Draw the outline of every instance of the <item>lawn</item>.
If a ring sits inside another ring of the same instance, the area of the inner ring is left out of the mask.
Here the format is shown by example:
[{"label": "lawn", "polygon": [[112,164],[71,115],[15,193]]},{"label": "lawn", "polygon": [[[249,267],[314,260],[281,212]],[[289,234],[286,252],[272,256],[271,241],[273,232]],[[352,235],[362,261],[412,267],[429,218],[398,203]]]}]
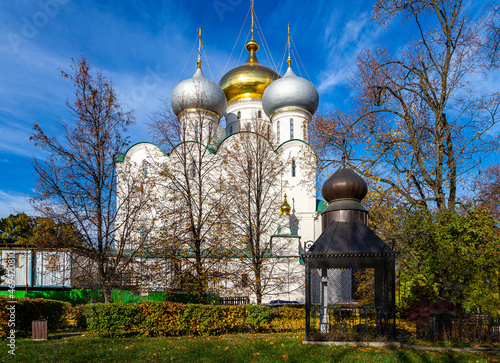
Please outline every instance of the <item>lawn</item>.
[{"label": "lawn", "polygon": [[26,362],[143,362],[173,361],[178,362],[406,362],[500,362],[500,355],[496,353],[439,352],[423,351],[401,348],[361,348],[302,345],[303,334],[237,334],[220,336],[156,338],[135,336],[126,338],[100,338],[80,333],[76,335],[35,342],[28,339],[18,339],[15,359],[8,355],[4,346],[1,360],[5,362],[11,361]]}]

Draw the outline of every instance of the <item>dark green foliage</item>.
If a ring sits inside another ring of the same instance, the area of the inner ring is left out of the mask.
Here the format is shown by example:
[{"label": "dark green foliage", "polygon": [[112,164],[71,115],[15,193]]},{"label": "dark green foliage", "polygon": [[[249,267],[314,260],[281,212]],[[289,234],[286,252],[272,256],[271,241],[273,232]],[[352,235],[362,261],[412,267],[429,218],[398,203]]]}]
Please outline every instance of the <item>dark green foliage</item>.
[{"label": "dark green foliage", "polygon": [[85,316],[84,313],[86,306],[87,305],[78,305],[73,307],[72,307],[71,311],[72,317],[74,320],[73,322],[76,327],[80,329],[86,329],[87,327],[87,321]]},{"label": "dark green foliage", "polygon": [[0,219],[0,243],[25,244],[29,243],[33,233],[33,229],[36,223],[36,218],[30,217],[24,213],[19,213],[15,215],[12,214],[7,217]]},{"label": "dark green foliage", "polygon": [[114,337],[130,331],[132,327],[136,326],[138,318],[139,309],[137,304],[109,303],[95,303],[86,305],[84,312],[85,317],[87,322],[87,326],[89,330],[103,336],[109,336]]},{"label": "dark green foliage", "polygon": [[500,301],[498,293],[499,281],[498,276],[499,270],[500,240],[498,228],[490,215],[480,210],[470,210],[459,213],[452,211],[443,211],[434,214],[427,211],[412,212],[405,220],[403,230],[399,236],[401,257],[399,261],[399,286],[401,294],[400,306],[405,310],[419,301],[441,302],[464,306],[470,310],[480,308],[484,312],[496,317],[500,312]]},{"label": "dark green foliage", "polygon": [[[32,320],[48,320],[48,332],[54,332],[65,327],[69,322],[71,315],[71,305],[66,302],[43,299],[13,299],[17,301],[15,305],[15,328],[17,336],[31,336]],[[8,327],[9,319],[9,311],[6,309],[14,304],[7,303],[11,300],[6,297],[0,297],[0,337],[4,339],[12,327]]]}]

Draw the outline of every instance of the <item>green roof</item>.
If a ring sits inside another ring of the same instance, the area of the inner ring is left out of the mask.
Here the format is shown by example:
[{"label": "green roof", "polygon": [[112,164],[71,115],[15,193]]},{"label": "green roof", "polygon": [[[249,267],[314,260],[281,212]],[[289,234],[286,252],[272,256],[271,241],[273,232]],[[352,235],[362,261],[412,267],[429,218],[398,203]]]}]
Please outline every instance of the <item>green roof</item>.
[{"label": "green roof", "polygon": [[316,199],[316,212],[321,213],[325,210],[328,205],[329,204],[320,199]]}]

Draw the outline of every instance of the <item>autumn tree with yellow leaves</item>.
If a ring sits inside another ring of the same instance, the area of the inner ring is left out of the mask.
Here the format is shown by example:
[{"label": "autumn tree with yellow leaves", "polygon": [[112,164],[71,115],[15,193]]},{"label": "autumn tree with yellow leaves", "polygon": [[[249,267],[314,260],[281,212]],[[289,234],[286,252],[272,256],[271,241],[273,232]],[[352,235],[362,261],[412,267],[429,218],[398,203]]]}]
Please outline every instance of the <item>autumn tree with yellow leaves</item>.
[{"label": "autumn tree with yellow leaves", "polygon": [[379,0],[373,7],[373,17],[380,26],[389,27],[393,21],[401,20],[403,24],[415,30],[415,37],[402,50],[392,53],[384,48],[370,49],[358,55],[357,68],[351,79],[354,97],[351,109],[347,113],[336,109],[313,119],[313,142],[319,150],[342,153],[344,139],[349,147],[346,151],[348,164],[397,195],[402,203],[409,205],[419,205],[427,208],[454,209],[462,178],[498,149],[498,135],[491,134],[498,122],[500,95],[496,90],[491,92],[481,85],[486,73],[497,67],[498,27],[498,6],[491,5],[485,8],[482,17],[472,17],[470,1]]},{"label": "autumn tree with yellow leaves", "polygon": [[[153,201],[148,194],[144,179],[132,164],[127,168],[118,168],[116,163],[120,153],[128,146],[127,128],[134,123],[133,115],[122,110],[112,84],[100,71],[94,72],[84,57],[74,61],[71,73],[61,72],[62,76],[72,82],[75,91],[73,100],[66,103],[69,111],[69,117],[60,119],[58,134],[51,136],[43,124],[34,123],[34,133],[30,138],[41,151],[32,161],[37,181],[37,186],[31,201],[34,208],[45,221],[55,221],[62,226],[71,226],[56,236],[43,235],[43,247],[71,248],[79,258],[73,261],[74,273],[86,283],[102,288],[106,302],[111,302],[111,289],[121,287],[122,277],[134,269],[134,258],[144,245],[137,228],[141,226],[138,222]],[[39,224],[46,232],[51,228]]]}]

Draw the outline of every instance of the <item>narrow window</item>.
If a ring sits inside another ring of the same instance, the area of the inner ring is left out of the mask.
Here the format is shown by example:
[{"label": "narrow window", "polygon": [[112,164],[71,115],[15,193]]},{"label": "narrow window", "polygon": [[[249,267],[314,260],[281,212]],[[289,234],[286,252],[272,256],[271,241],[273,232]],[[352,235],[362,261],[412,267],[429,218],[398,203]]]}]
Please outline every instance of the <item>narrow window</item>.
[{"label": "narrow window", "polygon": [[196,164],[194,160],[193,159],[192,166],[192,177],[194,178],[196,175]]},{"label": "narrow window", "polygon": [[148,162],[145,160],[143,160],[142,165],[142,173],[144,178],[147,178],[148,176]]},{"label": "narrow window", "polygon": [[251,129],[251,124],[249,121],[247,124],[247,131],[250,131]]},{"label": "narrow window", "polygon": [[293,122],[293,118],[291,118],[290,121],[290,139],[293,139],[294,137]]},{"label": "narrow window", "polygon": [[271,127],[269,124],[267,127],[267,137],[269,140],[270,137]]},{"label": "narrow window", "polygon": [[252,176],[253,166],[252,161],[249,160],[248,163],[248,174],[250,178]]},{"label": "narrow window", "polygon": [[307,124],[305,120],[303,123],[303,140],[307,142],[308,142],[308,141]]},{"label": "narrow window", "polygon": [[241,119],[241,111],[238,111],[237,114],[237,118],[238,120]]},{"label": "narrow window", "polygon": [[198,130],[199,132],[198,127],[198,121],[196,121],[195,126],[195,141],[198,141]]},{"label": "narrow window", "polygon": [[233,126],[231,125],[229,131],[230,136],[233,132]]},{"label": "narrow window", "polygon": [[292,159],[292,177],[295,177],[296,175],[296,164],[295,159]]},{"label": "narrow window", "polygon": [[277,121],[277,143],[280,143],[280,121]]},{"label": "narrow window", "polygon": [[260,110],[258,110],[258,119],[261,119],[262,117],[262,111]]}]

